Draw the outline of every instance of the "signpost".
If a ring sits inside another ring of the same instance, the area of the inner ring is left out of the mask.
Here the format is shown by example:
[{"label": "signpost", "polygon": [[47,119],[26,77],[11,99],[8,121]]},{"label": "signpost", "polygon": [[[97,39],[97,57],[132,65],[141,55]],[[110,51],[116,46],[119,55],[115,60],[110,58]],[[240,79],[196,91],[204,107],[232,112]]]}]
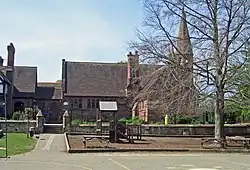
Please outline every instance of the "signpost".
[{"label": "signpost", "polygon": [[10,83],[8,79],[6,78],[5,77],[2,73],[1,71],[0,73],[0,95],[1,95],[3,100],[2,102],[2,106],[4,107],[5,123],[5,152],[6,150],[5,154],[5,158],[8,158],[8,136],[7,119],[7,99],[8,85],[10,85]]}]

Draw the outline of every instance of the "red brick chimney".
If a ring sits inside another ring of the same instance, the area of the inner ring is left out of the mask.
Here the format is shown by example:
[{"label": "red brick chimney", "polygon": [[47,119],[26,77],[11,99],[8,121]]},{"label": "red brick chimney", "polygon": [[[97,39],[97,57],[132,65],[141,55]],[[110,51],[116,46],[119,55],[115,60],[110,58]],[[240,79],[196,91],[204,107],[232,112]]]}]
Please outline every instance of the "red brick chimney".
[{"label": "red brick chimney", "polygon": [[134,55],[132,52],[129,52],[128,56],[127,54],[128,59],[127,72],[128,70],[127,74],[128,86],[130,83],[131,79],[136,78],[134,77],[139,77],[139,56],[138,51],[135,51]]}]

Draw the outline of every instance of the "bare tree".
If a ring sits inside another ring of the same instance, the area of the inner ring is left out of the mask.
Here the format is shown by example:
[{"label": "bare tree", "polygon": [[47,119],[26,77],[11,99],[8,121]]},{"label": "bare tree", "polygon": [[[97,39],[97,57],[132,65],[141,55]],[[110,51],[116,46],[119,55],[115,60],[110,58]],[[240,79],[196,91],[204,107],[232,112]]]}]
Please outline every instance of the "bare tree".
[{"label": "bare tree", "polygon": [[228,92],[233,92],[233,85],[231,84],[238,70],[245,63],[244,46],[250,38],[250,0],[144,0],[144,4],[146,15],[143,29],[139,30],[137,36],[138,40],[131,43],[131,47],[137,49],[143,57],[144,61],[155,61],[183,69],[178,63],[179,61],[169,55],[168,50],[171,46],[177,55],[185,59],[187,54],[177,46],[181,39],[177,35],[176,31],[181,19],[185,21],[189,29],[192,48],[194,54],[193,67],[191,71],[193,72],[200,92],[214,98],[215,104],[215,138],[220,139],[224,139],[224,102]]}]

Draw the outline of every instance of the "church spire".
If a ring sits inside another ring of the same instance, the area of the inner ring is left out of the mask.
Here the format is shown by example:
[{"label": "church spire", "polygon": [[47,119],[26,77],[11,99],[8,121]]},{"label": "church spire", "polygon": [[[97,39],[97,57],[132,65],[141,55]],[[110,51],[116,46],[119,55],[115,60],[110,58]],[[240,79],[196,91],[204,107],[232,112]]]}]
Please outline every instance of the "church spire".
[{"label": "church spire", "polygon": [[179,28],[178,38],[177,43],[177,47],[178,51],[182,54],[180,55],[193,55],[193,52],[191,43],[188,29],[186,19],[186,14],[184,8],[182,10],[182,15],[181,22]]}]

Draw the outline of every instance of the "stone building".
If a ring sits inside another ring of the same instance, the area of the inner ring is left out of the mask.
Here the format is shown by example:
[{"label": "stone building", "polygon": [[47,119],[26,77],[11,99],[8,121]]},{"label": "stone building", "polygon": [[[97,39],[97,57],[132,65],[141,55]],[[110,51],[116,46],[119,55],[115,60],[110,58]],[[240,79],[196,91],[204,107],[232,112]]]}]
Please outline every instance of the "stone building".
[{"label": "stone building", "polygon": [[[48,122],[55,123],[60,123],[62,119],[62,103],[68,101],[71,119],[80,119],[86,121],[96,121],[96,113],[99,106],[99,101],[116,101],[118,104],[118,118],[135,116],[139,116],[146,121],[156,121],[161,118],[155,114],[159,111],[149,108],[152,99],[138,97],[140,94],[145,93],[146,89],[149,88],[147,84],[162,71],[168,71],[169,68],[161,65],[140,64],[138,52],[133,53],[129,52],[127,56],[127,63],[108,63],[86,62],[77,62],[62,60],[62,82],[37,82],[37,67],[23,66],[18,66],[14,65],[15,57],[15,49],[12,43],[7,47],[8,53],[7,66],[3,66],[3,59],[0,58],[0,70],[12,84],[8,91],[8,117],[12,116],[13,112],[22,110],[26,107],[32,107],[37,106],[48,118]],[[183,12],[183,18],[180,24],[179,33],[179,39],[177,42],[178,51],[174,55],[176,59],[180,59],[180,63],[188,69],[192,69],[193,65],[193,54],[184,11]],[[192,72],[184,72],[186,77],[191,79],[189,84],[192,84]],[[152,100],[157,100],[157,95]],[[107,120],[109,115],[104,115]]]},{"label": "stone building", "polygon": [[[119,118],[127,117],[131,117],[131,109],[128,102],[127,97],[127,87],[132,77],[142,75],[146,75],[151,73],[159,67],[159,66],[148,65],[139,63],[139,56],[137,52],[133,55],[131,52],[127,55],[128,59],[128,63],[107,63],[85,62],[73,62],[62,59],[62,84],[63,100],[69,102],[69,107],[71,111],[71,119],[80,119],[86,121],[96,121],[96,112],[99,106],[99,101],[116,101],[118,105],[118,114]],[[108,120],[108,114],[106,117]]]},{"label": "stone building", "polygon": [[[6,77],[11,83],[11,85],[8,89],[7,100],[7,114],[8,118],[11,118],[14,112],[20,111],[24,111],[25,108],[33,108],[37,106],[43,111],[51,115],[51,121],[58,121],[61,110],[61,85],[57,83],[37,83],[37,67],[27,66],[18,66],[14,65],[15,57],[15,46],[11,43],[7,47],[7,62],[6,66],[3,65],[4,61],[2,57],[0,59],[0,70]],[[3,109],[1,109],[0,116],[4,116]]]}]

